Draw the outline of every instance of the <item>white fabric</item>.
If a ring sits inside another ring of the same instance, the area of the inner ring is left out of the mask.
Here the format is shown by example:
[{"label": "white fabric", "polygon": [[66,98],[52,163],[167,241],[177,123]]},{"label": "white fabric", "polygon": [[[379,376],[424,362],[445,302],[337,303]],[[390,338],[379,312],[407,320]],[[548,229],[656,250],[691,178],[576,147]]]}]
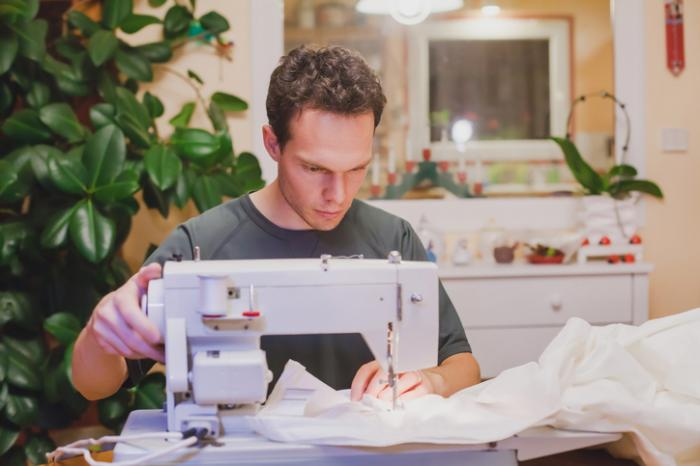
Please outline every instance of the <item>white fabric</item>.
[{"label": "white fabric", "polygon": [[389,411],[386,403],[366,396],[361,402],[349,402],[347,391],[336,392],[310,375],[297,363],[289,363],[266,405],[256,417],[249,418],[250,425],[259,433],[273,440],[316,444],[382,446],[411,442],[452,443],[480,443],[507,438],[529,427],[548,425],[567,429],[630,433],[610,448],[617,455],[640,460],[649,465],[700,465],[700,309],[646,322],[639,327],[617,324],[595,328],[579,318],[571,319],[544,352],[537,363],[530,363],[504,371],[498,377],[461,391],[448,398],[431,395],[407,402],[403,410]]}]

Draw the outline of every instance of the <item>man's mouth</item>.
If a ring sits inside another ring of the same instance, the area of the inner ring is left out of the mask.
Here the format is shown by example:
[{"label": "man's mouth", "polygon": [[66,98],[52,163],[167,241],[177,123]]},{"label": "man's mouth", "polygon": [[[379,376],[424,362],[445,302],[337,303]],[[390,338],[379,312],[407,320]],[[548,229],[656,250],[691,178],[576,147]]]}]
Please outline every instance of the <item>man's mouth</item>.
[{"label": "man's mouth", "polygon": [[327,219],[331,219],[336,217],[340,215],[343,211],[330,211],[316,210],[317,214],[322,217]]}]

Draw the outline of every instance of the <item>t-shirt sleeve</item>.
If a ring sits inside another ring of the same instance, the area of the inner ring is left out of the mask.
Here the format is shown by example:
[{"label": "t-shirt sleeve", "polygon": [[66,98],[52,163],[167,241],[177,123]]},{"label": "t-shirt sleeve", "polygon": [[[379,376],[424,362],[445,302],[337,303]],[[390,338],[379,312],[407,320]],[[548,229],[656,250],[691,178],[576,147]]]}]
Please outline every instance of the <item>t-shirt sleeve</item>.
[{"label": "t-shirt sleeve", "polygon": [[[439,284],[439,339],[438,364],[440,364],[449,357],[455,354],[466,352],[471,352],[471,348],[467,338],[461,321],[452,302],[446,292],[441,281]],[[402,229],[401,254],[404,259],[409,260],[428,261],[427,256],[424,248],[417,234],[413,229],[408,222],[402,220]]]},{"label": "t-shirt sleeve", "polygon": [[[191,260],[193,256],[193,249],[189,231],[185,225],[179,225],[165,240],[145,261],[144,265],[156,262],[163,266],[167,260]],[[127,359],[126,361],[129,376],[126,382],[126,386],[134,386],[138,384],[148,372],[155,363],[152,359],[143,359],[135,360]]]}]

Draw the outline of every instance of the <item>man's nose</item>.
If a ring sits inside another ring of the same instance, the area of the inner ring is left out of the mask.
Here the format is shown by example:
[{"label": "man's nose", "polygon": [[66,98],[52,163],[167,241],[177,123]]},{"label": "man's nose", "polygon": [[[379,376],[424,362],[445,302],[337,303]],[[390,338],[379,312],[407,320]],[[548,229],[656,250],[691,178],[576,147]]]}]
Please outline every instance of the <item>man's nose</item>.
[{"label": "man's nose", "polygon": [[345,182],[344,178],[342,174],[332,173],[329,178],[328,183],[325,191],[325,195],[326,201],[330,201],[334,203],[339,205],[343,203],[345,199],[346,191],[345,186]]}]

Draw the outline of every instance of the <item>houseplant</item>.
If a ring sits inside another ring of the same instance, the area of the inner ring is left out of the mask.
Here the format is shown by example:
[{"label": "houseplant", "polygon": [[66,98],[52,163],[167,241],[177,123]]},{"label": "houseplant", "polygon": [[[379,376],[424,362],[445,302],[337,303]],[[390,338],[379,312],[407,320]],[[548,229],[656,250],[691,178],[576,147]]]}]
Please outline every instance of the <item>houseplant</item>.
[{"label": "houseplant", "polygon": [[610,236],[617,239],[627,239],[633,235],[636,228],[635,219],[635,204],[637,197],[641,194],[647,194],[657,198],[663,198],[663,193],[657,184],[649,180],[636,178],[638,173],[633,166],[626,164],[619,164],[612,167],[605,173],[601,174],[597,172],[585,161],[574,143],[569,138],[550,137],[561,148],[567,165],[575,178],[581,186],[585,195],[583,199],[584,212],[585,236]]},{"label": "houseplant", "polygon": [[[39,0],[0,0],[0,265],[0,465],[45,462],[44,453],[54,447],[47,430],[65,427],[83,414],[88,404],[71,385],[70,365],[73,342],[99,297],[122,284],[132,273],[119,254],[139,205],[138,194],[148,206],[167,216],[171,206],[183,207],[192,199],[200,212],[219,203],[223,196],[235,197],[263,185],[257,159],[250,153],[234,153],[224,111],[242,112],[248,105],[235,95],[218,92],[207,98],[201,94],[202,79],[193,71],[182,77],[195,89],[196,102],[188,102],[170,122],[175,129],[170,137],[159,134],[156,122],[164,113],[164,105],[154,92],[138,93],[139,83],[153,80],[154,69],[171,60],[173,50],[194,41],[219,49],[227,48],[222,34],[230,28],[227,20],[215,11],[197,17],[194,2],[164,5],[164,18],[133,13],[131,0],[105,0],[98,20],[72,9],[65,14],[66,27],[61,37],[49,37],[47,21],[37,18]],[[155,374],[133,389],[119,391],[116,395],[99,403],[99,417],[106,425],[118,429],[132,407],[158,407],[163,399],[163,377]],[[163,40],[141,45],[128,45],[117,33],[132,34],[149,25],[162,28]],[[191,128],[188,124],[196,105],[204,106],[213,129]],[[152,6],[162,7],[164,0],[148,0]]]}]

